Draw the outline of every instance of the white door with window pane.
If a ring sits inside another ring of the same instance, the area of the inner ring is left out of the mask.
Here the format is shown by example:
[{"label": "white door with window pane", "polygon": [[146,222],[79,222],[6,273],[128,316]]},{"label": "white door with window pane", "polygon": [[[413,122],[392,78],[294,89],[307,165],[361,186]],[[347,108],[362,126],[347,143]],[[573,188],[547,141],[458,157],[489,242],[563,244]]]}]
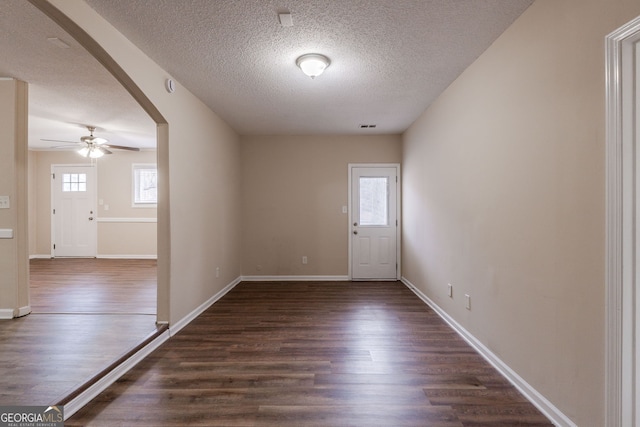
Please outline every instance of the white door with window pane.
[{"label": "white door with window pane", "polygon": [[398,276],[398,193],[398,165],[372,167],[351,165],[351,179],[351,277],[355,280],[396,280]]},{"label": "white door with window pane", "polygon": [[96,257],[97,236],[96,193],[95,166],[52,165],[52,252],[54,257]]}]

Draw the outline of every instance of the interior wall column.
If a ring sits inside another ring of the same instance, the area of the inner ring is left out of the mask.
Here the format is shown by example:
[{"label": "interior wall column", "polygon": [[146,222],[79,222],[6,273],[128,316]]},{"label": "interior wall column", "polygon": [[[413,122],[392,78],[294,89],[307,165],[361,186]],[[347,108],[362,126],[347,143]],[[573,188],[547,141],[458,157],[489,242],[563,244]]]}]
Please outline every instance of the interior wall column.
[{"label": "interior wall column", "polygon": [[28,204],[27,184],[28,172],[28,87],[27,83],[9,78],[0,78],[0,272],[0,319],[9,319],[30,314],[29,297]]}]

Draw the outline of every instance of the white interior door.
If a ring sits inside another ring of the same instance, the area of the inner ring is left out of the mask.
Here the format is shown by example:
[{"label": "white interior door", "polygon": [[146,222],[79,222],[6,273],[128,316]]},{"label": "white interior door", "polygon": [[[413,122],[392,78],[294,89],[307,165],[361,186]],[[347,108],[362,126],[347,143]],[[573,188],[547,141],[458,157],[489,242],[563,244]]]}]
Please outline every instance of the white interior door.
[{"label": "white interior door", "polygon": [[97,242],[96,195],[95,167],[84,165],[79,166],[71,165],[53,165],[52,170],[52,249],[54,257],[95,257]]},{"label": "white interior door", "polygon": [[379,166],[367,166],[351,165],[350,169],[351,193],[351,278],[355,280],[396,280],[399,274],[398,235],[398,179],[399,165]]}]

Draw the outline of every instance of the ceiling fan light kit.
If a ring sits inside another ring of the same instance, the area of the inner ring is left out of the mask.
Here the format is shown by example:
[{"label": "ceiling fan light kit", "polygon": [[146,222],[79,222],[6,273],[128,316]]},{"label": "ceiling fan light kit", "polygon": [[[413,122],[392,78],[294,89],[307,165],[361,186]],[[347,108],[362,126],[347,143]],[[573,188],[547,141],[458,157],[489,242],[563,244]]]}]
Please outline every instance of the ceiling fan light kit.
[{"label": "ceiling fan light kit", "polygon": [[80,155],[84,157],[88,157],[92,159],[96,159],[101,157],[106,153],[98,146],[107,142],[108,142],[105,138],[94,137],[93,132],[95,131],[95,127],[91,126],[86,126],[90,133],[90,135],[81,137],[80,140],[86,144],[86,146],[77,151]]},{"label": "ceiling fan light kit", "polygon": [[[75,151],[84,157],[88,157],[95,159],[102,157],[105,154],[113,154],[108,148],[131,151],[140,151],[140,148],[136,147],[108,144],[108,140],[104,138],[96,137],[92,134],[97,129],[93,126],[86,126],[90,133],[90,135],[81,137],[80,142],[76,141],[46,139],[42,139],[43,141],[58,142],[70,143],[74,144],[83,143],[84,147]],[[56,148],[67,148],[67,146],[62,146],[60,147],[53,147]]]},{"label": "ceiling fan light kit", "polygon": [[96,159],[101,157],[105,154],[104,150],[100,147],[90,146],[92,147],[84,147],[76,152],[78,152],[78,153],[84,157],[87,157],[92,159]]},{"label": "ceiling fan light kit", "polygon": [[296,65],[302,70],[302,72],[313,79],[318,76],[321,75],[330,64],[329,58],[320,54],[312,53],[300,56],[296,61]]}]

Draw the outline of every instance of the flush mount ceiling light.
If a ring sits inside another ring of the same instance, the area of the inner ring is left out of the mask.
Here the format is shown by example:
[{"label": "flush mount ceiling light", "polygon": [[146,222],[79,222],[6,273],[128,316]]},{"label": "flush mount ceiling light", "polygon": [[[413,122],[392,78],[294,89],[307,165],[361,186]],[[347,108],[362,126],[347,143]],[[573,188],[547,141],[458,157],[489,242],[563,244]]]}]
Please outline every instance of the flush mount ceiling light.
[{"label": "flush mount ceiling light", "polygon": [[302,70],[304,74],[305,74],[313,79],[318,76],[322,74],[326,68],[330,65],[330,60],[326,56],[319,54],[306,54],[299,57],[296,61],[297,66]]}]

